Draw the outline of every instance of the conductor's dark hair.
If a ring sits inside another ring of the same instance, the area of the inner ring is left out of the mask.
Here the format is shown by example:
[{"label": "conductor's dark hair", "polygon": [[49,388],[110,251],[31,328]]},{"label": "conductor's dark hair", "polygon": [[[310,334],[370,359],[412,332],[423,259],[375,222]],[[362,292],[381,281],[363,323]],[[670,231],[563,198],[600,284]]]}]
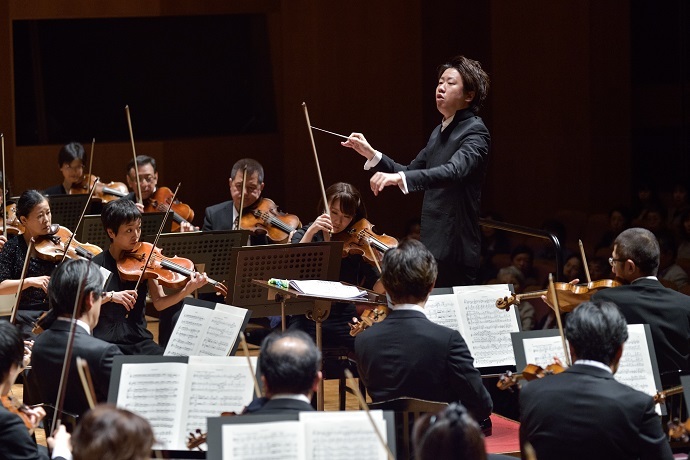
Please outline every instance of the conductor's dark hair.
[{"label": "conductor's dark hair", "polygon": [[100,404],[86,413],[72,435],[73,456],[74,460],[89,460],[93,459],[108,460],[145,460],[150,458],[151,450],[155,440],[152,428],[149,422],[140,416],[129,411],[112,405]]},{"label": "conductor's dark hair", "polygon": [[16,212],[16,217],[27,217],[36,206],[41,203],[47,200],[46,197],[36,190],[31,189],[23,192],[20,197],[17,203]]},{"label": "conductor's dark hair", "polygon": [[83,145],[77,142],[73,142],[63,146],[59,151],[58,156],[58,166],[61,167],[65,164],[69,164],[76,159],[84,161],[85,151]]},{"label": "conductor's dark hair", "polygon": [[[50,279],[48,288],[49,298],[49,305],[56,316],[67,315],[71,315],[73,311],[77,293],[79,293],[82,300],[88,295],[96,294],[100,295],[103,285],[103,277],[97,265],[93,264],[86,260],[72,260],[68,259],[57,267],[52,273]],[[84,312],[84,302],[80,300],[76,317],[80,317]]]},{"label": "conductor's dark hair", "polygon": [[388,294],[395,303],[402,300],[419,301],[426,299],[434,285],[438,272],[436,260],[428,249],[418,240],[407,238],[400,241],[397,247],[390,249],[385,253],[381,266],[381,280]]},{"label": "conductor's dark hair", "polygon": [[108,203],[102,208],[101,218],[103,225],[106,230],[112,230],[116,235],[121,225],[128,224],[137,220],[141,219],[141,213],[132,200],[124,199],[118,199]]},{"label": "conductor's dark hair", "polygon": [[[149,156],[145,155],[138,155],[136,158],[137,169],[142,166],[150,164],[155,172],[157,171],[157,168],[155,159]],[[126,170],[126,174],[130,174],[129,173],[134,167],[134,158],[128,162]]]},{"label": "conductor's dark hair", "polygon": [[454,458],[469,460],[483,460],[487,458],[483,434],[478,424],[462,404],[454,402],[437,414],[426,414],[417,420],[413,429],[413,442],[415,453],[415,458],[421,460],[437,460]]},{"label": "conductor's dark hair", "polygon": [[619,348],[628,338],[627,322],[616,305],[611,302],[584,302],[574,309],[568,316],[566,320],[565,335],[576,354],[578,359],[594,360],[610,366]]},{"label": "conductor's dark hair", "polygon": [[0,379],[3,380],[7,377],[12,365],[22,366],[24,351],[24,346],[21,334],[17,326],[13,325],[8,321],[0,321]]},{"label": "conductor's dark hair", "polygon": [[656,275],[659,266],[660,250],[658,242],[654,234],[646,229],[635,227],[623,231],[615,238],[614,245],[616,251],[617,259],[632,260],[639,269],[643,277]]},{"label": "conductor's dark hair", "polygon": [[[260,370],[272,394],[284,393],[293,394],[308,394],[321,367],[321,354],[311,337],[301,330],[288,330],[284,332],[274,332],[268,335],[262,343],[258,362]],[[284,346],[290,341],[299,342],[300,346],[290,347]]]},{"label": "conductor's dark hair", "polygon": [[[332,185],[325,190],[326,198],[329,204],[333,203],[335,200],[339,200],[340,207],[343,213],[353,217],[351,225],[358,222],[359,220],[367,218],[367,212],[361,195],[357,188],[348,183],[343,182],[339,182]],[[322,198],[319,203],[318,213],[322,213],[326,209]]]},{"label": "conductor's dark hair", "polygon": [[490,83],[489,75],[482,69],[480,62],[459,55],[439,67],[438,72],[438,79],[448,68],[453,68],[457,70],[461,76],[465,92],[473,91],[475,94],[471,102],[469,107],[472,112],[477,114],[481,108],[488,94]]},{"label": "conductor's dark hair", "polygon": [[244,158],[237,161],[233,166],[231,170],[231,174],[230,179],[234,179],[239,171],[243,171],[246,166],[247,170],[247,176],[250,177],[257,172],[259,184],[262,184],[264,181],[264,170],[261,164],[257,161],[253,159],[249,158]]}]

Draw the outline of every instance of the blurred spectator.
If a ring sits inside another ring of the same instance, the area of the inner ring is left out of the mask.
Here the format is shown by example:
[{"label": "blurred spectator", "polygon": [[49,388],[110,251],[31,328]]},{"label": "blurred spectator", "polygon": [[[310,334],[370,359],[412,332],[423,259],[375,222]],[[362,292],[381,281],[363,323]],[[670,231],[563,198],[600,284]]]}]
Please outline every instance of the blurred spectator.
[{"label": "blurred spectator", "polygon": [[678,225],[677,224],[678,245],[677,258],[690,259],[690,210],[686,210],[685,212],[681,214]]},{"label": "blurred spectator", "polygon": [[511,253],[511,264],[521,272],[524,278],[524,287],[538,284],[537,275],[536,271],[533,266],[534,254],[532,249],[525,245],[517,245]]},{"label": "blurred spectator", "polygon": [[669,281],[675,284],[676,290],[688,284],[688,275],[683,268],[676,264],[676,259],[677,249],[674,236],[669,232],[663,232],[656,235],[659,244],[660,252],[659,267],[657,275],[657,279]]},{"label": "blurred spectator", "polygon": [[[514,266],[511,266],[502,268],[498,271],[497,280],[499,284],[513,284],[513,289],[515,294],[522,294],[525,288],[524,277],[521,271]],[[535,310],[532,304],[525,300],[521,300],[517,306],[521,322],[522,331],[533,330],[535,323]]]},{"label": "blurred spectator", "polygon": [[[493,259],[496,254],[510,254],[510,242],[505,232],[491,227],[480,225],[481,234],[481,247],[480,252],[481,256],[480,271],[480,284],[483,284],[496,277],[498,268],[493,264]],[[495,214],[486,213],[481,215],[482,218],[501,221],[501,217]]]},{"label": "blurred spectator", "polygon": [[602,248],[612,249],[612,245],[614,240],[622,231],[630,227],[630,211],[624,207],[615,207],[609,211],[609,228],[602,236],[598,244],[596,245],[595,250],[598,250]]}]

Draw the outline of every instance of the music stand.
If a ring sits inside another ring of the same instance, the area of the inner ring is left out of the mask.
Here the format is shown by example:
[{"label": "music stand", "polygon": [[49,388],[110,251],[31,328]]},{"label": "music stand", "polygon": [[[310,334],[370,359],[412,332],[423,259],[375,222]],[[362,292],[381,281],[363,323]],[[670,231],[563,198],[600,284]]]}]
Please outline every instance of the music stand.
[{"label": "music stand", "polygon": [[52,222],[59,224],[63,227],[73,230],[78,222],[82,212],[86,205],[89,198],[89,194],[77,194],[73,195],[54,195],[47,197],[48,199],[52,216]]},{"label": "music stand", "polygon": [[[164,255],[170,257],[177,256],[186,258],[193,261],[195,265],[204,265],[200,271],[205,271],[209,278],[222,282],[228,279],[231,269],[231,251],[233,247],[239,247],[248,242],[250,233],[247,229],[237,231],[213,231],[182,233],[172,233],[162,234],[158,241],[158,245],[162,250]],[[199,289],[199,293],[215,293],[213,286],[207,285]]]}]

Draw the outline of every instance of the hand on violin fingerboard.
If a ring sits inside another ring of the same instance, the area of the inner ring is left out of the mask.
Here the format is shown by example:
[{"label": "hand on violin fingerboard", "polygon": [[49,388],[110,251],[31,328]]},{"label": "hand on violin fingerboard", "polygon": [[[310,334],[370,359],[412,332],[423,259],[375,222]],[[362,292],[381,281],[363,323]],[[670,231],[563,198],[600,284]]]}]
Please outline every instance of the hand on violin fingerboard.
[{"label": "hand on violin fingerboard", "polygon": [[196,272],[192,274],[183,291],[185,295],[190,294],[196,290],[202,287],[208,283],[208,279],[206,273],[198,273]]},{"label": "hand on violin fingerboard", "polygon": [[137,299],[137,291],[133,290],[125,290],[127,291],[111,292],[112,297],[106,296],[103,302],[111,302],[119,304],[124,306],[128,312],[133,309]]}]

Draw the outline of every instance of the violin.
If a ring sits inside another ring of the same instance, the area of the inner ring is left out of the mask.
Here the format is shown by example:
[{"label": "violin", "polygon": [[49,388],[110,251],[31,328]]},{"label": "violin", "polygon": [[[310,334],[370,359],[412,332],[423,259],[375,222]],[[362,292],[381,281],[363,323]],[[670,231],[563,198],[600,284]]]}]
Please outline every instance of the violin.
[{"label": "violin", "polygon": [[688,419],[683,423],[681,423],[679,418],[676,417],[672,420],[668,422],[667,426],[668,430],[668,435],[671,441],[680,441],[686,443],[690,440],[690,419]]},{"label": "violin", "polygon": [[683,392],[683,386],[674,386],[666,390],[658,391],[653,397],[654,402],[657,404],[665,404],[667,397],[672,395],[679,394]]},{"label": "violin", "polygon": [[[590,299],[593,294],[602,289],[620,286],[622,283],[616,280],[607,279],[590,282],[585,285],[578,285],[561,282],[554,283],[554,287],[558,297],[558,304],[561,312],[570,312],[581,303]],[[497,308],[509,311],[511,305],[519,304],[521,299],[539,298],[545,294],[549,302],[553,305],[555,304],[554,300],[547,290],[542,290],[518,295],[513,293],[509,296],[497,299],[496,304]]]},{"label": "violin", "polygon": [[[7,234],[11,235],[24,234],[25,228],[16,215],[16,204],[13,203],[6,206],[6,213],[7,219],[6,228]],[[2,219],[0,216],[0,225],[2,225]]]},{"label": "violin", "polygon": [[291,233],[301,226],[299,218],[295,215],[285,213],[279,210],[275,202],[267,198],[261,198],[252,206],[244,210],[240,222],[240,229],[249,230],[258,235],[266,234],[271,241],[278,243],[286,243],[288,238]]},{"label": "violin", "polygon": [[[130,192],[127,185],[121,182],[116,182],[112,181],[108,183],[99,183],[96,187],[94,194],[94,197],[99,198],[103,204],[107,203],[125,196]],[[97,176],[90,174],[85,174],[82,178],[80,182],[73,184],[69,192],[71,194],[88,194],[95,181],[99,179]]]},{"label": "violin", "polygon": [[362,313],[360,319],[349,324],[350,328],[350,336],[354,337],[364,330],[376,323],[383,321],[390,313],[391,309],[386,306],[377,306],[379,307],[365,309]]},{"label": "violin", "polygon": [[[374,225],[364,218],[354,224],[347,230],[333,236],[332,241],[343,241],[343,258],[353,254],[361,255],[368,263],[378,265],[381,261],[385,252],[392,248],[396,247],[398,243],[397,239],[384,234],[378,235],[372,231]],[[375,251],[370,250],[375,249]]]},{"label": "violin", "polygon": [[544,368],[534,364],[527,364],[521,373],[514,373],[509,371],[501,375],[496,385],[501,390],[509,389],[516,384],[519,379],[523,379],[526,381],[530,381],[543,378],[546,376],[558,374],[564,372],[566,368],[557,363],[552,363]]},{"label": "violin", "polygon": [[194,217],[194,211],[187,205],[177,200],[171,203],[174,194],[168,187],[158,187],[152,196],[145,200],[144,205],[144,212],[167,212],[169,208],[173,211],[173,217],[172,232],[179,232],[180,226],[183,222],[187,222],[191,226],[190,222]]},{"label": "violin", "polygon": [[19,416],[29,432],[30,436],[33,433],[36,427],[32,422],[29,413],[28,414],[29,407],[8,395],[3,395],[5,396],[0,396],[0,402],[2,406],[10,412],[15,414]]},{"label": "violin", "polygon": [[[143,273],[143,278],[156,280],[165,287],[176,289],[183,289],[191,275],[196,273],[193,262],[188,259],[180,257],[167,257],[162,255],[162,250],[146,242],[139,242],[132,251],[122,253],[117,263],[118,272],[123,280],[130,281],[138,281]],[[213,286],[215,290],[225,297],[228,293],[227,288],[223,283],[212,279],[207,280]],[[144,267],[148,259],[148,266]],[[149,255],[152,254],[149,260]]]},{"label": "violin", "polygon": [[51,232],[36,238],[35,248],[38,258],[50,261],[57,262],[61,261],[67,252],[66,257],[73,259],[80,259],[78,258],[90,259],[94,256],[101,253],[102,249],[94,244],[86,243],[81,243],[73,238],[68,249],[65,247],[72,236],[72,232],[68,229],[57,224],[51,225]]}]

